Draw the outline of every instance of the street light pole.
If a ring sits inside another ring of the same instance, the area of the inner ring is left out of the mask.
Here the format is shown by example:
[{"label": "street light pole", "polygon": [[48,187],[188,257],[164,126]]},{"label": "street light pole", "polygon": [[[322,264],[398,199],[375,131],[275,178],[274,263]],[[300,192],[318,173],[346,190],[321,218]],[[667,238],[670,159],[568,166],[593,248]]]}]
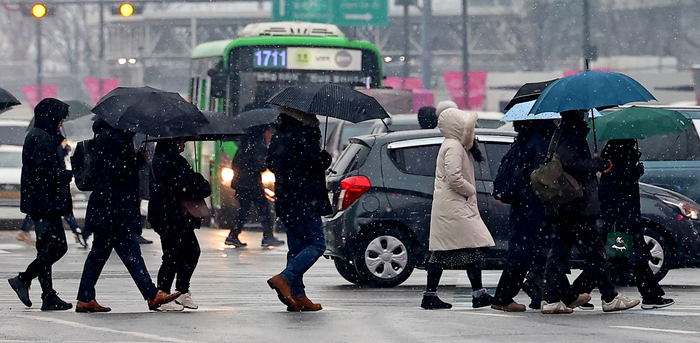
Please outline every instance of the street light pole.
[{"label": "street light pole", "polygon": [[464,94],[466,109],[470,109],[469,98],[469,62],[468,39],[469,28],[468,21],[468,13],[467,9],[468,5],[468,0],[462,0],[462,58],[463,66],[462,64],[463,74],[463,82]]},{"label": "street light pole", "polygon": [[37,101],[41,101],[43,96],[42,91],[42,38],[41,40],[42,34],[42,27],[40,18],[36,18],[36,19],[37,53],[36,59],[37,67]]},{"label": "street light pole", "polygon": [[422,8],[422,20],[421,22],[422,26],[421,45],[423,49],[423,53],[421,57],[421,65],[424,89],[432,89],[432,46],[430,38],[431,30],[430,32],[432,17],[432,0],[424,0]]},{"label": "street light pole", "polygon": [[402,88],[405,89],[407,79],[410,73],[409,56],[409,36],[410,38],[409,29],[409,3],[407,0],[404,4],[403,19],[404,46],[403,53],[404,57],[403,66],[403,71]]},{"label": "street light pole", "polygon": [[104,51],[105,47],[104,40],[104,5],[103,1],[99,1],[99,41],[98,64],[98,99],[102,97],[103,93],[103,79]]}]

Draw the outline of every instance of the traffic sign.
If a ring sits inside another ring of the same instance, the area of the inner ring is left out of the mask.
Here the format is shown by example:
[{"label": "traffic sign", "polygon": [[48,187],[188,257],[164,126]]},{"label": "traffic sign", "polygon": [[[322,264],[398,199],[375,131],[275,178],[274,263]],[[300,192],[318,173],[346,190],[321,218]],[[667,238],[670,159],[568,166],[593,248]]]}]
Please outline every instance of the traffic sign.
[{"label": "traffic sign", "polygon": [[334,1],[335,8],[334,9],[333,24],[340,26],[386,26],[389,24],[388,5],[388,0],[365,0],[361,1],[355,0],[341,0],[339,1]]},{"label": "traffic sign", "polygon": [[389,24],[388,5],[389,0],[365,0],[361,1],[355,0],[273,0],[273,21],[306,21],[322,23],[329,23],[341,26],[385,26]]}]

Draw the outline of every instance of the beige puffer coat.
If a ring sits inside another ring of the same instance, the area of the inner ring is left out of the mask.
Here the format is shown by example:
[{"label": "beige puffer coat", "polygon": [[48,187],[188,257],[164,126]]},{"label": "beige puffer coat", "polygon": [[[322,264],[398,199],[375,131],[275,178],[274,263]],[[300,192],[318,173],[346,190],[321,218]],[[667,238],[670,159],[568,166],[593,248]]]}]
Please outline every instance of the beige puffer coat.
[{"label": "beige puffer coat", "polygon": [[495,246],[494,241],[488,229],[481,219],[477,204],[477,199],[475,186],[474,167],[468,155],[468,151],[472,146],[475,134],[474,129],[478,117],[477,113],[451,108],[441,112],[438,121],[438,127],[445,138],[441,146],[437,159],[436,174],[431,215],[429,251],[440,251]]}]

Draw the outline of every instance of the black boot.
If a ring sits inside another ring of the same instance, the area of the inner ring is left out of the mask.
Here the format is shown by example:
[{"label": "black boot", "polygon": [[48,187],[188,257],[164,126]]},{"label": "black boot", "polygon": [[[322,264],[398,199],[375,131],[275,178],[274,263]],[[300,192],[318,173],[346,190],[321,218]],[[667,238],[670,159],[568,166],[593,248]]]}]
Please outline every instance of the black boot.
[{"label": "black boot", "polygon": [[472,301],[472,307],[475,308],[479,308],[492,305],[493,303],[493,297],[487,293],[483,293],[483,294],[477,297],[473,296]]},{"label": "black boot", "polygon": [[22,281],[18,275],[16,277],[8,279],[8,281],[11,286],[25,306],[30,307],[33,305],[29,297],[29,290],[30,286]]},{"label": "black boot", "polygon": [[422,300],[421,307],[424,309],[448,309],[452,308],[452,305],[448,303],[444,302],[436,296],[437,295],[433,296],[424,295]]},{"label": "black boot", "polygon": [[48,310],[67,310],[72,308],[72,304],[68,303],[64,301],[58,297],[56,291],[52,291],[47,294],[42,294],[42,298],[43,304],[42,302],[41,310],[47,311]]}]

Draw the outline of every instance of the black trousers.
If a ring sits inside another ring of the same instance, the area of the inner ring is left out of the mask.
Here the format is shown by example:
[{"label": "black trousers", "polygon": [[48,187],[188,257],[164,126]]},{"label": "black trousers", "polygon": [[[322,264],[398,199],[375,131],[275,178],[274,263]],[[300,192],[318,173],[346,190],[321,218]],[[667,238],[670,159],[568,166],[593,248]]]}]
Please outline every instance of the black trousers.
[{"label": "black trousers", "polygon": [[176,279],[175,290],[184,293],[189,293],[190,281],[198,262],[201,252],[199,244],[194,231],[190,229],[172,233],[160,234],[163,253],[161,266],[158,273],[158,289],[163,291],[169,294],[174,280]]},{"label": "black trousers", "polygon": [[555,219],[551,239],[551,245],[546,264],[544,276],[544,288],[543,299],[549,303],[561,301],[569,305],[578,298],[578,292],[571,286],[566,275],[569,268],[568,260],[574,243],[582,255],[591,274],[592,279],[598,287],[604,301],[611,301],[617,294],[610,278],[609,265],[605,255],[604,246],[599,233],[595,226],[595,218],[583,217],[570,213],[567,217]]},{"label": "black trousers", "polygon": [[52,265],[58,261],[67,251],[67,244],[61,216],[54,216],[49,218],[33,219],[37,239],[36,244],[37,256],[28,266],[25,272],[19,274],[19,279],[29,285],[34,278],[38,278],[44,295],[53,292],[52,277]]},{"label": "black trousers", "polygon": [[152,281],[143,259],[138,241],[135,234],[130,231],[126,233],[117,233],[105,230],[103,231],[95,232],[91,251],[86,259],[80,283],[77,299],[78,301],[89,302],[95,299],[95,286],[104,267],[112,251],[116,251],[138,288],[145,300],[149,300],[155,297],[158,291]]},{"label": "black trousers", "polygon": [[246,222],[248,217],[251,212],[251,207],[256,209],[263,219],[261,223],[263,228],[263,238],[270,238],[274,236],[273,230],[274,226],[274,220],[270,204],[265,196],[263,188],[259,187],[260,188],[244,188],[236,189],[236,198],[239,203],[239,208],[234,227],[231,229],[230,236],[238,236]]},{"label": "black trousers", "polygon": [[[639,293],[645,298],[651,298],[662,297],[665,293],[657,280],[648,264],[648,259],[650,255],[649,249],[638,226],[628,230],[633,238],[633,253],[629,260],[625,260],[619,263],[621,270],[632,270]],[[573,286],[576,291],[580,293],[590,293],[595,287],[595,277],[594,272],[587,267],[574,282]]]}]

